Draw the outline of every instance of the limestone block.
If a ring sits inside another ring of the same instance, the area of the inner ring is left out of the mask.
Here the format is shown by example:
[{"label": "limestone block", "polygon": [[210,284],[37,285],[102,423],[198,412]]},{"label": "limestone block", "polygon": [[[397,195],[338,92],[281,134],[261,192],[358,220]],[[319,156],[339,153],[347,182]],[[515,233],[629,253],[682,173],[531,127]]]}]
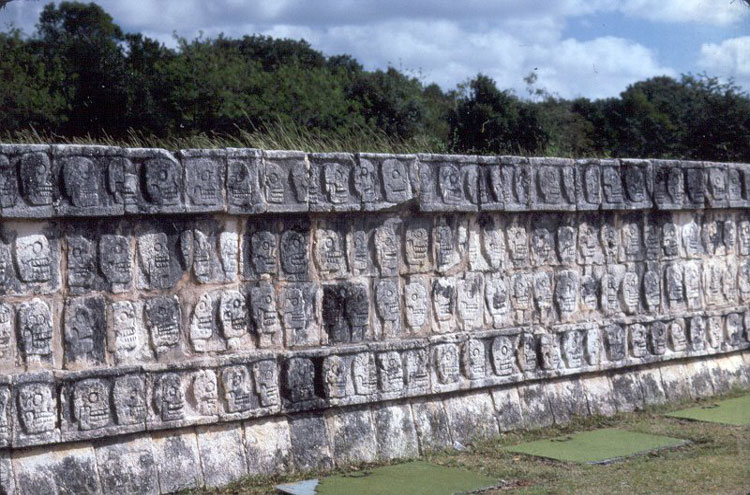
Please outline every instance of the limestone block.
[{"label": "limestone block", "polygon": [[325,418],[321,415],[298,415],[289,419],[291,446],[291,456],[295,469],[303,472],[314,469],[331,469],[334,465],[333,450],[329,440],[330,436]]},{"label": "limestone block", "polygon": [[608,416],[612,416],[617,413],[611,382],[606,375],[600,375],[596,376],[588,376],[581,378],[581,382],[588,404],[590,415]]},{"label": "limestone block", "polygon": [[449,423],[449,419],[445,409],[443,403],[440,399],[422,399],[411,402],[411,406],[421,453],[423,454],[429,451],[448,448],[452,446],[453,440]]},{"label": "limestone block", "polygon": [[690,400],[692,397],[692,392],[686,368],[683,364],[669,364],[658,368],[662,378],[662,384],[663,390],[667,398],[671,402],[678,402]]},{"label": "limestone block", "polygon": [[16,493],[20,495],[35,495],[45,493],[98,494],[104,493],[98,477],[96,456],[92,446],[88,444],[75,444],[53,449],[49,448],[26,451],[13,457],[13,465],[17,489]]},{"label": "limestone block", "polygon": [[525,423],[518,390],[514,387],[509,388],[497,389],[491,392],[493,402],[497,415],[499,430],[503,432],[524,428]]},{"label": "limestone block", "polygon": [[209,487],[218,487],[247,475],[248,471],[246,456],[246,451],[243,444],[243,430],[236,422],[228,425],[204,427],[197,428],[198,447],[205,485]]},{"label": "limestone block", "polygon": [[226,201],[224,189],[227,158],[227,150],[183,150],[178,154],[184,171],[184,185],[185,211],[190,212],[216,212],[225,210]]},{"label": "limestone block", "polygon": [[195,434],[191,429],[153,434],[153,448],[155,456],[161,493],[169,493],[202,486],[204,482],[197,439]]},{"label": "limestone block", "polygon": [[117,495],[136,495],[141,494],[156,495],[160,493],[157,466],[154,455],[151,438],[146,435],[134,437],[120,438],[104,442],[95,446],[98,471],[103,493]]},{"label": "limestone block", "polygon": [[248,472],[252,475],[271,475],[277,473],[284,473],[292,469],[291,460],[292,448],[289,423],[282,417],[274,417],[249,421],[243,424],[246,450],[246,457],[248,464]]},{"label": "limestone block", "polygon": [[496,412],[493,405],[492,398],[489,393],[483,392],[447,398],[443,401],[454,441],[466,446],[476,440],[491,438],[500,434],[496,416]]},{"label": "limestone block", "polygon": [[556,424],[561,425],[568,423],[573,416],[588,416],[590,413],[588,402],[584,389],[584,384],[579,379],[572,379],[559,381],[546,385],[549,391],[553,417]]},{"label": "limestone block", "polygon": [[642,409],[644,405],[644,394],[639,379],[633,374],[625,372],[623,373],[613,373],[610,377],[615,405],[618,412],[631,412],[635,410]]},{"label": "limestone block", "polygon": [[376,407],[372,411],[377,441],[377,458],[381,460],[411,458],[419,455],[419,446],[416,428],[411,409],[408,404],[392,404]]},{"label": "limestone block", "polygon": [[554,417],[546,385],[538,383],[530,384],[518,386],[518,392],[524,420],[525,426],[528,429],[547,427],[551,426],[554,422]]},{"label": "limestone block", "polygon": [[658,405],[666,403],[668,399],[663,387],[662,376],[658,368],[645,368],[634,372],[635,379],[639,381],[643,395],[644,405]]},{"label": "limestone block", "polygon": [[326,416],[327,429],[330,436],[333,458],[335,463],[342,465],[365,462],[372,462],[377,458],[375,429],[371,412],[369,408],[360,409],[334,410]]}]

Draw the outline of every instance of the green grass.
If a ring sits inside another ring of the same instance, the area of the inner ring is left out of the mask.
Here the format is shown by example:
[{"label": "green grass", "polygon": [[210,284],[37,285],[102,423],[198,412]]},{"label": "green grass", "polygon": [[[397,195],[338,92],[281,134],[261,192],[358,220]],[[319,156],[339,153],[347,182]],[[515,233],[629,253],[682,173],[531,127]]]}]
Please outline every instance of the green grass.
[{"label": "green grass", "polygon": [[[750,490],[750,427],[701,422],[665,416],[664,414],[691,405],[706,405],[718,399],[687,404],[653,407],[641,412],[620,415],[610,418],[597,417],[577,418],[568,426],[504,434],[495,439],[479,442],[463,452],[451,451],[430,453],[422,459],[433,464],[462,468],[498,480],[504,487],[483,493],[499,495],[507,493],[529,495],[553,494],[614,495],[660,494],[703,495],[708,494],[747,495]],[[583,464],[554,461],[507,452],[506,448],[524,442],[551,438],[601,428],[614,428],[690,440],[689,444],[678,448],[658,450],[645,455],[626,458],[609,464]],[[325,473],[307,473],[303,476],[297,475],[269,478],[249,478],[219,490],[199,490],[192,493],[203,495],[275,495],[274,484],[318,477]],[[333,474],[366,470],[372,466],[354,466],[346,470],[336,470]],[[725,396],[730,399],[741,394],[735,393]]]},{"label": "green grass", "polygon": [[611,428],[604,428],[596,430],[579,432],[564,436],[528,442],[507,448],[507,451],[569,462],[588,463],[594,463],[608,461],[651,451],[658,449],[682,445],[686,442],[681,439]]},{"label": "green grass", "polygon": [[420,461],[406,463],[377,468],[371,471],[360,471],[355,474],[350,474],[328,477],[321,480],[316,492],[321,495],[348,495],[352,494],[381,495],[391,495],[397,493],[403,493],[413,495],[447,495],[490,487],[497,485],[497,480],[462,468],[438,466]]},{"label": "green grass", "polygon": [[677,411],[668,414],[668,416],[687,419],[691,419],[699,421],[712,422],[738,426],[745,425],[750,425],[750,395],[742,397],[739,397],[722,401],[710,403],[700,406]]}]

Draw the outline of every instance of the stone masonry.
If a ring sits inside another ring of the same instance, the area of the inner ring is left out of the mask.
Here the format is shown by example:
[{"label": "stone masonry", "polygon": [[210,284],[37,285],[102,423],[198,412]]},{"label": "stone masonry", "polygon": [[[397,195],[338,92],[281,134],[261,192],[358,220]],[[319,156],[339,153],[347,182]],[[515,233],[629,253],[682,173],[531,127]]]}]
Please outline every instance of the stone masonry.
[{"label": "stone masonry", "polygon": [[313,153],[243,149],[169,151],[90,146],[0,145],[0,493],[169,493],[189,487],[222,485],[247,474],[267,474],[407,457],[515,429],[564,424],[575,414],[611,414],[651,404],[712,395],[750,384],[750,165],[683,161]]}]

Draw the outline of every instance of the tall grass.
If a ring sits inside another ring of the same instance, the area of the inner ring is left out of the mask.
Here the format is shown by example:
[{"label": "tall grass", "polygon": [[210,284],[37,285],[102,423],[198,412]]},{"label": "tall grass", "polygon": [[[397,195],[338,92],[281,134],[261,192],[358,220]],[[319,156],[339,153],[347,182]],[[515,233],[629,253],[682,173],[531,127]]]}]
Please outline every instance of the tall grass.
[{"label": "tall grass", "polygon": [[204,133],[185,136],[162,137],[144,133],[136,129],[130,129],[124,137],[113,137],[106,134],[99,136],[88,135],[76,137],[64,136],[49,132],[39,132],[33,128],[0,134],[0,142],[25,144],[40,143],[54,144],[101,145],[127,147],[160,148],[171,150],[198,148],[208,149],[215,148],[244,148],[296,150],[307,152],[362,152],[385,153],[439,153],[448,151],[447,146],[438,140],[427,136],[417,136],[405,139],[391,137],[381,131],[363,127],[333,132],[322,132],[299,125],[276,123],[264,124],[262,128],[243,129],[238,127],[234,134]]}]

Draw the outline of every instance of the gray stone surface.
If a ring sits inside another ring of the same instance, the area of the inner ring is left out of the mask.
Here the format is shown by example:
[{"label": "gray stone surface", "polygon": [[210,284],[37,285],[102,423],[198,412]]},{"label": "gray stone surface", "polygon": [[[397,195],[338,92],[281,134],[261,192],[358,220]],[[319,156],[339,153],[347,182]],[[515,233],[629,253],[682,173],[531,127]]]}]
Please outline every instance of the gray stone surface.
[{"label": "gray stone surface", "polygon": [[204,483],[209,487],[219,487],[248,474],[246,451],[243,444],[243,430],[232,424],[219,426],[197,428],[197,437]]},{"label": "gray stone surface", "polygon": [[[680,399],[707,397],[750,383],[747,350],[750,346],[750,170],[746,165],[635,159],[585,159],[290,152],[234,149],[170,151],[94,146],[0,144],[0,449],[30,466],[27,448],[46,447],[57,453],[94,441],[96,454],[94,465],[102,491],[164,492],[186,486],[219,485],[245,472],[264,474],[413,455],[514,429],[567,423],[574,415],[615,413]],[[3,468],[0,476],[46,483],[26,468],[15,474]],[[158,469],[157,484],[138,484],[133,477]]]},{"label": "gray stone surface", "polygon": [[158,473],[159,485],[162,493],[168,493],[203,486],[203,478],[199,450],[196,435],[191,431],[183,432],[167,432],[153,435],[153,447]]}]

